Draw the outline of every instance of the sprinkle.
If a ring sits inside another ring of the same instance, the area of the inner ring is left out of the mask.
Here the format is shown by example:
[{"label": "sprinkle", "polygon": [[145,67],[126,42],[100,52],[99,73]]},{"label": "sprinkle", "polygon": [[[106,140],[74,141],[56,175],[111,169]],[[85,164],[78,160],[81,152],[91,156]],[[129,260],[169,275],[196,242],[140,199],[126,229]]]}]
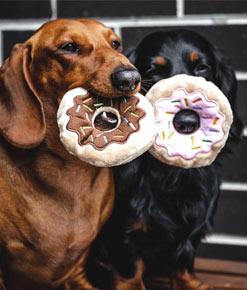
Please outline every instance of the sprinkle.
[{"label": "sprinkle", "polygon": [[93,135],[91,133],[90,138],[93,143],[94,139],[93,141]]},{"label": "sprinkle", "polygon": [[203,110],[202,109],[201,107],[193,107],[193,109]]},{"label": "sprinkle", "polygon": [[94,107],[99,107],[104,105],[104,103],[97,103],[99,104],[94,104]]},{"label": "sprinkle", "polygon": [[112,137],[119,138],[123,138],[125,136],[121,135],[116,135]]},{"label": "sprinkle", "polygon": [[86,103],[92,99],[93,98],[89,98],[85,100],[84,99],[83,103]]},{"label": "sprinkle", "polygon": [[212,143],[212,141],[210,140],[202,140],[203,142]]},{"label": "sprinkle", "polygon": [[208,131],[218,133],[220,132],[217,130],[211,129]]},{"label": "sprinkle", "polygon": [[108,143],[108,140],[106,136],[103,136],[105,143]]},{"label": "sprinkle", "polygon": [[113,101],[111,97],[110,100],[110,106],[113,107]]},{"label": "sprinkle", "polygon": [[204,108],[206,109],[215,108],[215,106],[208,106],[206,107]]},{"label": "sprinkle", "polygon": [[83,135],[85,136],[86,135],[82,127],[80,127],[81,130]]},{"label": "sprinkle", "polygon": [[165,134],[163,130],[162,133],[163,141],[165,138]]},{"label": "sprinkle", "polygon": [[135,116],[136,117],[140,117],[138,115],[132,112],[131,111],[131,115]]},{"label": "sprinkle", "polygon": [[83,130],[87,129],[91,129],[93,127],[89,126],[86,126],[81,128],[85,129]]},{"label": "sprinkle", "polygon": [[129,124],[133,130],[136,130],[136,128],[133,124],[133,123],[130,122]]},{"label": "sprinkle", "polygon": [[85,113],[86,117],[87,120],[90,121],[88,114],[89,113]]},{"label": "sprinkle", "polygon": [[201,98],[199,98],[195,100],[191,103],[195,103],[201,101]]},{"label": "sprinkle", "polygon": [[186,98],[183,100],[185,101],[185,105],[188,107],[189,106],[188,99]]},{"label": "sprinkle", "polygon": [[167,139],[169,139],[173,136],[174,132],[172,132],[168,137]]},{"label": "sprinkle", "polygon": [[81,105],[78,105],[77,110],[76,108],[76,112],[80,112],[79,111],[81,107]]},{"label": "sprinkle", "polygon": [[127,102],[126,98],[124,96],[123,98],[125,105]]},{"label": "sprinkle", "polygon": [[129,106],[122,112],[125,113],[130,109],[131,109],[132,106]]},{"label": "sprinkle", "polygon": [[170,125],[171,121],[168,121],[168,129],[170,129]]},{"label": "sprinkle", "polygon": [[123,118],[126,123],[128,123],[129,122],[127,118],[125,117]]},{"label": "sprinkle", "polygon": [[173,100],[175,101],[171,101],[171,103],[179,103],[181,101],[179,100]]},{"label": "sprinkle", "polygon": [[101,133],[95,136],[97,138],[102,135],[105,134],[103,133],[105,132]]},{"label": "sprinkle", "polygon": [[166,112],[166,114],[175,114],[172,112]]},{"label": "sprinkle", "polygon": [[194,136],[191,136],[192,145],[194,148]]},{"label": "sprinkle", "polygon": [[93,112],[93,110],[89,107],[86,105],[82,105],[86,108],[91,112]]},{"label": "sprinkle", "polygon": [[199,149],[202,147],[200,146],[196,146],[198,147],[193,147],[192,150]]},{"label": "sprinkle", "polygon": [[217,116],[213,122],[213,125],[217,125],[216,124],[219,119]]},{"label": "sprinkle", "polygon": [[172,144],[167,143],[167,146],[173,149],[175,147],[171,145]]}]

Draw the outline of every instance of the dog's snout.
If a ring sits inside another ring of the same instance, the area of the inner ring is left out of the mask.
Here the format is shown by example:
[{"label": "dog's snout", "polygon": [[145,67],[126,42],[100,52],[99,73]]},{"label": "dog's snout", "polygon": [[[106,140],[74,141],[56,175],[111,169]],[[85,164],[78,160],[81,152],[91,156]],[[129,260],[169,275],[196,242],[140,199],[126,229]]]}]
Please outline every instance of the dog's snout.
[{"label": "dog's snout", "polygon": [[121,67],[117,69],[113,71],[113,72],[111,75],[111,81],[113,86],[120,91],[125,92],[127,92],[135,90],[141,81],[141,77],[138,71],[132,68]]},{"label": "dog's snout", "polygon": [[183,109],[176,114],[173,120],[173,124],[175,128],[179,133],[184,134],[191,134],[195,132],[200,126],[200,119],[199,115],[195,111],[188,109]]}]

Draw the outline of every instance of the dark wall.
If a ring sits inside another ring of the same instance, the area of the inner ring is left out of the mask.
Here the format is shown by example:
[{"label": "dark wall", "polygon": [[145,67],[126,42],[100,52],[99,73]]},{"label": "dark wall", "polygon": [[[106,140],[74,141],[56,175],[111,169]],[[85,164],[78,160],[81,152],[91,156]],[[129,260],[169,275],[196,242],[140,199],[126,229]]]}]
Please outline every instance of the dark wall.
[{"label": "dark wall", "polygon": [[[156,30],[168,30],[180,27],[187,28],[199,32],[217,46],[223,49],[227,55],[231,58],[233,66],[237,73],[239,86],[238,95],[238,104],[239,112],[247,129],[247,0],[185,0],[135,1],[128,0],[122,1],[97,1],[43,0],[11,1],[0,1],[0,43],[2,47],[0,53],[4,60],[9,54],[12,46],[18,42],[24,42],[42,23],[54,18],[66,18],[91,17],[104,22],[122,36],[125,52],[136,45],[145,35]],[[216,217],[214,232],[221,235],[219,244],[213,243],[202,244],[199,252],[201,256],[222,258],[226,259],[247,260],[247,136],[246,132],[243,140],[233,153],[223,161],[222,172],[224,180],[222,193]]]}]

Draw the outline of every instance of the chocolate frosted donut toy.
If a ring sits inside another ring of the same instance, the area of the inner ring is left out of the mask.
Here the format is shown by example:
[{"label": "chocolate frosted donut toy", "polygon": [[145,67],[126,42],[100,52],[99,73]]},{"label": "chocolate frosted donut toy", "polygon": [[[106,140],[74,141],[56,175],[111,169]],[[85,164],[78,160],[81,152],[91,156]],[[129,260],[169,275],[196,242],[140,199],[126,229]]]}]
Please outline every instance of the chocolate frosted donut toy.
[{"label": "chocolate frosted donut toy", "polygon": [[224,146],[228,136],[233,117],[230,104],[222,92],[211,82],[205,80],[204,78],[185,75],[175,75],[177,76],[162,80],[155,84],[148,92],[146,96],[152,104],[155,112],[156,129],[157,135],[154,143],[149,152],[155,157],[161,161],[168,164],[185,168],[190,168],[210,165]]},{"label": "chocolate frosted donut toy", "polygon": [[60,134],[60,138],[67,151],[82,160],[98,167],[107,167],[119,165],[129,162],[148,150],[154,141],[155,135],[155,123],[154,114],[152,106],[146,98],[139,94],[130,97],[110,98],[97,97],[91,94],[82,88],[76,88],[67,92],[63,97],[58,108],[57,117]]}]

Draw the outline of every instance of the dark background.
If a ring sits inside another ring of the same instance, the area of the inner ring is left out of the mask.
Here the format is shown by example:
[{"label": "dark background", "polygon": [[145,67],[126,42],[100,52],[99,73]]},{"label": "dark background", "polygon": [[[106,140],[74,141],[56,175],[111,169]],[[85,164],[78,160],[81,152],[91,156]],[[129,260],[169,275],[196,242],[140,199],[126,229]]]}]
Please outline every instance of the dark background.
[{"label": "dark background", "polygon": [[[158,30],[168,30],[180,27],[191,29],[200,33],[217,46],[223,49],[227,55],[231,58],[233,66],[237,73],[239,86],[238,95],[238,104],[239,112],[247,129],[247,0],[171,0],[149,1],[133,1],[129,0],[121,1],[84,1],[54,0],[4,1],[0,0],[0,39],[2,60],[7,58],[13,45],[19,42],[23,42],[44,22],[57,18],[76,18],[91,17],[101,21],[113,28],[122,37],[125,51],[136,45],[148,33]],[[222,193],[216,217],[214,233],[219,234],[221,238],[218,243],[202,243],[199,250],[198,256],[247,261],[247,137],[245,136],[233,154],[224,160],[222,170],[224,180]]]}]

